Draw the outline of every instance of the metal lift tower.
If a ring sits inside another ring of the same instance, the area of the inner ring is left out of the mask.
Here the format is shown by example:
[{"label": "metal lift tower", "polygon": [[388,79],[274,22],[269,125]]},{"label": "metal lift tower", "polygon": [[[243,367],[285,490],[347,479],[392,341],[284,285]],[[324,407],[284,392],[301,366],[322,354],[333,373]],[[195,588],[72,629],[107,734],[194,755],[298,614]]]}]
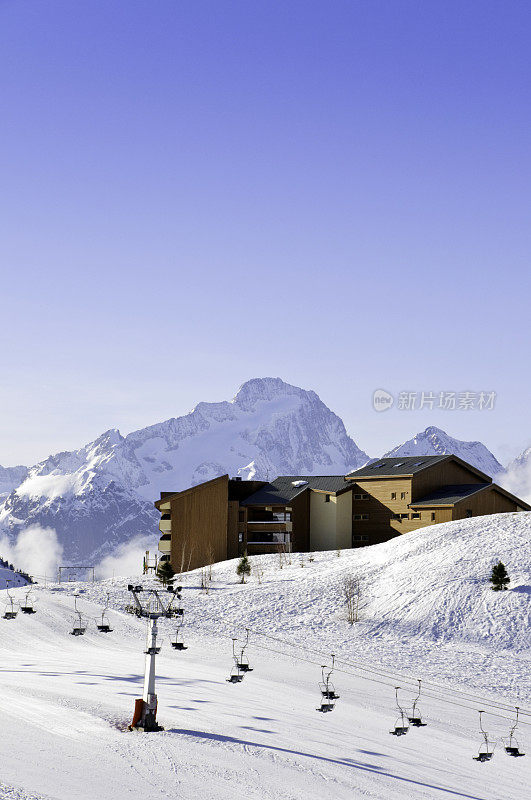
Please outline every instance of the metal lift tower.
[{"label": "metal lift tower", "polygon": [[[147,618],[148,626],[143,696],[135,700],[134,717],[129,729],[142,729],[146,732],[159,731],[164,729],[156,722],[157,706],[157,696],[155,690],[155,658],[160,649],[157,645],[157,620],[161,617],[171,618],[179,615],[182,611],[174,606],[175,599],[181,599],[181,588],[166,587],[170,596],[166,604],[157,590],[153,589],[144,590],[142,586],[135,586],[129,585],[128,590],[132,593],[135,603],[137,616]],[[143,604],[140,595],[146,598]]]}]

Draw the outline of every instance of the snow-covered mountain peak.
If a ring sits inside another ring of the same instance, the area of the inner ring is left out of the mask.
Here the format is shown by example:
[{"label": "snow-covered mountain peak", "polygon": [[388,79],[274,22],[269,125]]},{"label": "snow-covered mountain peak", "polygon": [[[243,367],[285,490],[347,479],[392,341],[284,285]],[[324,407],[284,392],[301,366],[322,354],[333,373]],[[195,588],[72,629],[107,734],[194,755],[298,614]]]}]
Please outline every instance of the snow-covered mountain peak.
[{"label": "snow-covered mountain peak", "polygon": [[368,457],[347,434],[342,420],[329,409],[315,393],[286,383],[279,378],[258,378],[245,382],[232,401],[201,402],[189,413],[122,436],[116,428],[108,430],[92,442],[75,451],[58,453],[31,468],[24,481],[11,492],[0,509],[0,526],[14,534],[25,524],[37,523],[57,530],[66,552],[86,557],[134,535],[156,532],[157,514],[152,505],[162,491],[177,491],[226,473],[247,478],[270,479],[279,474],[345,474],[367,462]]},{"label": "snow-covered mountain peak", "polygon": [[282,398],[295,397],[306,400],[308,402],[320,402],[318,395],[314,392],[310,390],[305,390],[299,387],[286,383],[281,378],[267,377],[265,378],[255,378],[247,381],[240,387],[232,402],[244,411],[251,411],[255,409],[257,403],[262,402],[269,402]]},{"label": "snow-covered mountain peak", "polygon": [[454,454],[492,477],[503,471],[503,467],[491,452],[480,441],[464,441],[453,438],[441,429],[435,426],[429,426],[423,431],[418,433],[414,437],[385,454],[383,457],[427,455],[439,455]]},{"label": "snow-covered mountain peak", "polygon": [[117,428],[111,428],[103,433],[87,447],[95,448],[106,447],[117,445],[123,442],[124,438]]}]

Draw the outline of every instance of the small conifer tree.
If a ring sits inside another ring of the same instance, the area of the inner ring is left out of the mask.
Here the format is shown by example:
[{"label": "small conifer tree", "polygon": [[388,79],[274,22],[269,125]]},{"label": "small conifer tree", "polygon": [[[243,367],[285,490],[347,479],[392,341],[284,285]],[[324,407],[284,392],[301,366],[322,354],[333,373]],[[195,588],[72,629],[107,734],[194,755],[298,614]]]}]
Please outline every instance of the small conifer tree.
[{"label": "small conifer tree", "polygon": [[241,579],[241,583],[245,583],[246,576],[250,575],[251,571],[251,565],[246,554],[240,560],[237,566],[236,570],[237,574]]},{"label": "small conifer tree", "polygon": [[157,577],[160,582],[165,586],[173,584],[175,573],[170,561],[166,560],[159,563],[157,570]]},{"label": "small conifer tree", "polygon": [[492,584],[492,589],[495,591],[505,590],[510,581],[505,565],[499,560],[498,563],[493,566],[490,580]]}]

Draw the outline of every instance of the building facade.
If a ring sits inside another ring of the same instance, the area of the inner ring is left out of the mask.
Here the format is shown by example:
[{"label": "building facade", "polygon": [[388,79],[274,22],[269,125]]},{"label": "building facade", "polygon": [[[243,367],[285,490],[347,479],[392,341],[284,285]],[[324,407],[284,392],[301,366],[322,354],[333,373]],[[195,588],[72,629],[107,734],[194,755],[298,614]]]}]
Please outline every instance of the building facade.
[{"label": "building facade", "polygon": [[349,548],[375,544],[428,525],[487,514],[531,510],[531,506],[492,482],[490,477],[453,455],[379,459],[345,476],[282,476],[271,482],[242,480],[225,475],[177,493],[163,493],[155,505],[161,514],[159,548],[162,560],[170,560],[175,570],[181,572],[241,555],[274,552],[280,549],[302,552]]}]

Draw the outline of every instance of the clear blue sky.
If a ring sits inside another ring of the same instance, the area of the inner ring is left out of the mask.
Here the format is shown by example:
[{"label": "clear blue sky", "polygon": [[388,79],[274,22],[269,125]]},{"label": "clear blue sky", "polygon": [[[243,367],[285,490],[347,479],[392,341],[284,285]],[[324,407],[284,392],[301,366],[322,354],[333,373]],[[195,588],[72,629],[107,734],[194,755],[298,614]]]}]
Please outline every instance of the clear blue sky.
[{"label": "clear blue sky", "polygon": [[[0,203],[1,325],[0,464],[32,463],[54,451],[77,447],[113,425],[125,432],[188,411],[197,401],[227,399],[249,377],[273,375],[315,391],[341,416],[358,444],[375,456],[432,423],[461,438],[482,439],[503,460],[531,442],[530,371],[531,6],[529,2],[368,0],[206,2],[191,0],[0,0],[1,182]],[[496,390],[499,396],[495,412],[376,412],[371,409],[372,390]]]}]

